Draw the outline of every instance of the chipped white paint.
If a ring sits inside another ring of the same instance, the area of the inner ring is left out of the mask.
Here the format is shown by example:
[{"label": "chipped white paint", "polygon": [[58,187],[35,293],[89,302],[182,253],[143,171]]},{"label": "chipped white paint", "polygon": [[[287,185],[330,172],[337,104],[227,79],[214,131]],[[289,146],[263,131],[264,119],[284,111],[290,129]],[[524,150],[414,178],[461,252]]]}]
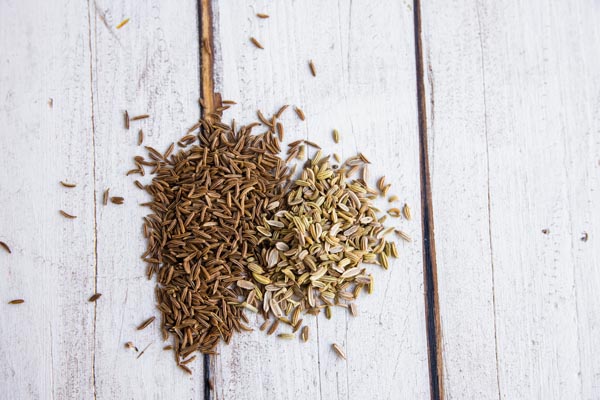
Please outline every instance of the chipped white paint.
[{"label": "chipped white paint", "polygon": [[[600,40],[600,3],[591,0],[578,2],[507,1],[503,2],[473,2],[423,1],[422,17],[429,144],[439,292],[442,325],[445,392],[447,399],[598,399],[600,394],[600,308],[599,291],[600,233],[600,140],[600,54],[597,47]],[[589,241],[579,240],[588,231]]]},{"label": "chipped white paint", "polygon": [[[419,163],[412,9],[401,2],[323,2],[319,1],[243,2],[230,0],[214,2],[216,49],[216,91],[240,104],[224,115],[226,119],[235,116],[238,123],[255,121],[257,108],[269,116],[283,104],[300,105],[307,117],[302,123],[290,108],[283,117],[287,142],[307,138],[322,145],[324,152],[337,152],[344,158],[361,151],[373,161],[370,171],[373,186],[378,176],[385,175],[393,186],[390,191],[413,206],[414,221],[392,221],[415,237],[415,243],[407,244],[399,241],[400,259],[393,262],[388,272],[375,268],[376,289],[373,295],[364,294],[357,302],[360,315],[353,319],[345,309],[334,309],[332,320],[326,320],[324,315],[303,317],[312,332],[309,342],[283,341],[258,331],[235,336],[230,346],[220,346],[220,355],[212,361],[217,399],[359,398],[382,398],[429,399],[421,250]],[[348,361],[340,360],[330,347],[333,342],[340,344],[348,356]],[[332,137],[334,127],[340,131],[341,143],[335,146]],[[265,47],[259,50],[248,40],[252,35]],[[308,61],[313,59],[318,76],[311,76]],[[271,15],[268,19],[257,19],[256,11]]]}]

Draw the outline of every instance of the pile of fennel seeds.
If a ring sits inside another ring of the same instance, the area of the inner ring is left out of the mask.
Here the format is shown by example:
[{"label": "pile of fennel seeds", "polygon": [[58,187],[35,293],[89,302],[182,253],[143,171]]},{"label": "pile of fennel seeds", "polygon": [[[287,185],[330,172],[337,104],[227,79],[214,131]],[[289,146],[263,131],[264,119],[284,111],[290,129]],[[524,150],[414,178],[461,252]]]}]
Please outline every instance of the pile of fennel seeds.
[{"label": "pile of fennel seeds", "polygon": [[[164,339],[172,336],[178,364],[185,370],[195,351],[212,354],[221,338],[228,344],[235,331],[250,330],[244,310],[260,313],[265,319],[261,331],[270,326],[268,334],[276,332],[280,323],[290,325],[293,333],[279,333],[279,337],[290,340],[302,328],[300,338],[308,341],[308,326],[302,326],[302,314],[318,314],[322,309],[329,318],[333,306],[347,307],[354,316],[357,312],[354,301],[363,290],[372,292],[373,280],[365,265],[374,263],[388,268],[388,258],[398,256],[395,244],[385,239],[394,229],[384,227],[373,202],[378,192],[367,185],[366,158],[361,155],[349,159],[337,170],[319,151],[306,163],[297,179],[293,179],[292,156],[284,161],[279,156],[284,127],[276,120],[286,108],[282,107],[270,120],[259,113],[259,119],[267,132],[253,134],[252,129],[262,124],[255,123],[239,128],[223,123],[218,114],[211,114],[197,124],[178,143],[183,149],[174,154],[174,143],[163,154],[148,146],[148,159],[135,158],[139,169],[151,167],[152,183],[145,187],[153,200],[146,204],[154,211],[145,218],[144,233],[148,240],[148,248],[143,257],[148,264],[149,277],[157,273],[157,306],[161,313]],[[298,154],[297,141],[287,154]],[[361,169],[361,179],[350,178]]]}]

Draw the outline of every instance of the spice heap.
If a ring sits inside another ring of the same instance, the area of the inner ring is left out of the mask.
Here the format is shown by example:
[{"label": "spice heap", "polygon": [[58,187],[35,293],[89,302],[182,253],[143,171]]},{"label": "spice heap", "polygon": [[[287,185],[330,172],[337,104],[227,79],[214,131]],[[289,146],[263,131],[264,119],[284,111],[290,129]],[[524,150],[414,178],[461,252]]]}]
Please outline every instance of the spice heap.
[{"label": "spice heap", "polygon": [[278,140],[271,131],[255,135],[251,133],[256,124],[237,129],[221,122],[214,114],[211,119],[202,120],[193,128],[199,130],[197,135],[188,134],[180,143],[187,148],[171,156],[173,145],[164,155],[148,146],[150,161],[140,161],[140,165],[152,167],[153,181],[146,188],[154,200],[147,204],[154,212],[145,218],[144,232],[148,240],[148,248],[143,257],[149,264],[149,276],[158,273],[157,297],[159,309],[162,313],[163,335],[173,334],[175,343],[174,348],[179,360],[198,350],[204,353],[212,353],[220,338],[228,343],[234,331],[248,330],[239,300],[242,290],[235,282],[246,277],[249,264],[261,257],[269,243],[257,229],[266,220],[273,219],[283,197],[283,186],[290,178],[284,161],[277,156],[280,150]]},{"label": "spice heap", "polygon": [[[365,159],[357,156],[347,160],[344,166],[337,170],[332,169],[327,158],[322,158],[320,149],[291,186],[282,208],[275,214],[273,219],[265,219],[262,225],[257,227],[258,232],[269,241],[270,246],[262,250],[261,257],[248,265],[251,272],[252,282],[239,281],[237,286],[250,291],[245,303],[261,308],[265,315],[271,315],[281,322],[291,325],[295,333],[302,326],[301,313],[318,314],[323,307],[330,316],[330,307],[336,305],[344,307],[357,298],[362,289],[372,290],[373,278],[360,264],[378,264],[388,268],[388,257],[397,257],[397,251],[394,243],[385,241],[385,236],[393,232],[393,228],[385,228],[376,216],[376,209],[370,200],[377,195],[362,178],[347,182],[346,174],[358,167],[366,169]],[[262,298],[262,305],[255,304]],[[291,320],[285,317],[291,314]]]},{"label": "spice heap", "polygon": [[[395,229],[383,227],[384,217],[378,218],[373,201],[380,192],[368,186],[367,159],[361,154],[345,161],[339,168],[332,166],[315,142],[301,141],[291,143],[286,161],[279,157],[283,126],[277,120],[288,106],[284,106],[270,120],[258,113],[260,122],[239,128],[222,122],[219,114],[211,113],[192,128],[178,143],[182,150],[174,154],[174,143],[163,154],[148,146],[149,159],[134,158],[141,175],[146,167],[151,167],[152,183],[144,187],[154,200],[144,204],[154,211],[145,218],[144,233],[148,240],[148,248],[142,258],[148,263],[148,277],[157,274],[157,297],[165,340],[172,334],[177,362],[186,371],[195,351],[211,354],[221,338],[228,344],[235,331],[250,330],[244,310],[262,314],[265,320],[261,328],[272,335],[281,323],[289,325],[293,332],[277,334],[281,339],[293,339],[302,326],[302,313],[317,315],[322,309],[330,318],[333,305],[348,308],[353,315],[357,314],[355,300],[364,288],[372,293],[373,279],[364,264],[377,264],[388,269],[388,257],[397,257],[396,245],[385,238]],[[304,143],[319,150],[305,165],[297,178],[291,178],[295,170],[289,163],[304,154]],[[308,341],[308,327],[304,326],[300,333],[301,340]],[[252,129],[260,125],[267,128],[265,132],[253,135]],[[296,107],[296,113],[303,119],[303,112]],[[360,171],[360,178],[352,177]]]}]

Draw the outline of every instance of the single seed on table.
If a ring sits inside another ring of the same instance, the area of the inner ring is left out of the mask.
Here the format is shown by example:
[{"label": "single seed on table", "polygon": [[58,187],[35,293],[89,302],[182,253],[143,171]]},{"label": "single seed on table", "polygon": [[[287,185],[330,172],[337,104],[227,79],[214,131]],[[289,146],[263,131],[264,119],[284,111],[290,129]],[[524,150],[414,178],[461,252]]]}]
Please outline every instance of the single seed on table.
[{"label": "single seed on table", "polygon": [[331,307],[330,306],[326,306],[325,311],[325,315],[327,319],[331,319],[332,314],[331,309]]},{"label": "single seed on table", "polygon": [[[340,132],[336,129],[334,129],[332,133],[333,139],[335,143],[339,143],[340,138],[339,133]],[[337,160],[335,160],[339,162],[341,161]]]},{"label": "single seed on table", "polygon": [[59,210],[60,214],[65,217],[71,219],[73,219],[78,218],[74,215],[69,214],[62,210]]},{"label": "single seed on table", "polygon": [[311,73],[314,76],[312,77],[316,77],[316,69],[313,60],[309,60],[309,66]]},{"label": "single seed on table", "polygon": [[339,357],[345,360],[347,360],[346,354],[345,353],[339,345],[334,343],[333,345],[332,343],[332,347],[336,353]]},{"label": "single seed on table", "polygon": [[406,233],[401,230],[397,229],[393,232],[395,232],[397,236],[408,242],[411,242],[412,240],[412,238]]},{"label": "single seed on table", "polygon": [[279,141],[283,141],[284,137],[284,130],[283,125],[279,122],[276,123],[276,128],[278,136]]},{"label": "single seed on table", "polygon": [[143,190],[145,189],[143,185],[139,180],[135,180],[134,183],[138,188]]},{"label": "single seed on table", "polygon": [[387,210],[387,214],[393,217],[400,217],[401,213],[401,210],[397,208],[391,208]]},{"label": "single seed on table", "polygon": [[4,242],[0,241],[0,247],[4,248],[10,255],[12,253],[10,247]]},{"label": "single seed on table", "polygon": [[173,348],[173,346],[171,345],[166,345],[168,346],[164,346],[163,349],[164,350],[172,350]]},{"label": "single seed on table", "polygon": [[117,204],[119,205],[124,203],[124,198],[119,196],[114,196],[110,198],[110,201],[115,204]]},{"label": "single seed on table", "polygon": [[127,110],[125,110],[124,116],[125,128],[128,130],[130,127],[130,120],[129,115]]},{"label": "single seed on table", "polygon": [[100,293],[96,293],[92,295],[88,300],[90,302],[94,302],[102,296],[102,294]]},{"label": "single seed on table", "polygon": [[130,342],[126,342],[125,345],[126,348],[133,349],[137,352],[139,351],[137,347],[135,346],[133,342],[129,341]]},{"label": "single seed on table", "polygon": [[270,321],[269,320],[265,320],[261,325],[259,328],[260,331],[264,331],[267,327]]},{"label": "single seed on table", "polygon": [[301,337],[304,342],[307,342],[309,338],[309,328],[308,326],[304,326],[301,332]]},{"label": "single seed on table", "polygon": [[138,146],[141,145],[142,145],[144,138],[144,134],[142,129],[140,129],[138,133],[138,143],[137,141]]},{"label": "single seed on table", "polygon": [[250,37],[250,40],[256,47],[260,49],[264,49],[264,48],[260,42],[256,39],[254,37]]},{"label": "single seed on table", "polygon": [[237,103],[235,101],[231,100],[224,100],[223,99],[222,104],[231,105],[236,105]]},{"label": "single seed on table", "polygon": [[111,189],[107,189],[104,191],[103,198],[103,205],[107,206],[106,205],[108,204],[109,194],[109,190]]},{"label": "single seed on table", "polygon": [[355,303],[350,303],[349,305],[349,309],[351,314],[353,317],[357,317],[358,316],[358,312],[357,307]]},{"label": "single seed on table", "polygon": [[380,191],[383,191],[385,184],[385,176],[383,176],[379,178],[377,182],[377,186]]},{"label": "single seed on table", "polygon": [[136,116],[132,118],[131,117],[131,121],[135,121],[145,119],[150,117],[151,116],[147,114],[144,114]]},{"label": "single seed on table", "polygon": [[282,339],[290,340],[295,338],[295,335],[290,333],[281,333],[277,335],[277,336]]},{"label": "single seed on table", "polygon": [[385,185],[382,191],[382,195],[383,197],[387,196],[387,194],[391,186],[391,184],[386,184],[388,185]]},{"label": "single seed on table", "polygon": [[187,364],[191,362],[196,359],[197,356],[195,355],[181,362],[180,364],[183,365]]},{"label": "single seed on table", "polygon": [[305,120],[305,115],[303,111],[303,110],[298,107],[295,107],[294,109],[298,117],[303,121]]},{"label": "single seed on table", "polygon": [[263,19],[269,18],[269,15],[268,14],[260,13],[256,13],[256,16]]},{"label": "single seed on table", "polygon": [[409,205],[405,203],[404,207],[403,207],[402,211],[404,215],[407,220],[411,220],[411,211]]},{"label": "single seed on table", "polygon": [[193,374],[192,370],[185,365],[184,365],[180,363],[177,364],[177,365],[186,372],[191,375]]},{"label": "single seed on table", "polygon": [[76,184],[64,182],[65,181],[60,181],[60,183],[63,187],[70,188],[75,188],[76,186]]},{"label": "single seed on table", "polygon": [[121,28],[129,22],[130,20],[131,19],[127,18],[125,19],[119,23],[116,27],[116,29],[120,29]]},{"label": "single seed on table", "polygon": [[333,154],[333,158],[334,158],[336,162],[341,163],[341,159],[339,155],[336,153]]},{"label": "single seed on table", "polygon": [[137,327],[137,330],[142,330],[146,328],[148,326],[154,321],[156,317],[153,316],[145,321]]},{"label": "single seed on table", "polygon": [[287,103],[286,105],[284,105],[279,109],[275,115],[275,118],[278,119],[280,118],[283,113],[289,106]]},{"label": "single seed on table", "polygon": [[20,304],[24,303],[24,300],[22,299],[14,299],[16,300],[12,300],[7,303],[9,304]]},{"label": "single seed on table", "polygon": [[279,320],[275,320],[267,332],[267,335],[271,335],[272,334],[276,331],[279,324]]},{"label": "single seed on table", "polygon": [[394,195],[393,195],[388,198],[388,202],[390,202],[390,203],[398,200],[398,196]]}]

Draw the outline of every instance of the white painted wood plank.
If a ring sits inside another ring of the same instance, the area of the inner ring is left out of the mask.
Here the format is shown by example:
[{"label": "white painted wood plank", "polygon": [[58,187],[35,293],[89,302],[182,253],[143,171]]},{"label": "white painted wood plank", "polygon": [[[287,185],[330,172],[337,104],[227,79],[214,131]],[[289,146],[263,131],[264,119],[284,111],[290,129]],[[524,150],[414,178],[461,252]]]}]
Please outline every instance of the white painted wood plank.
[{"label": "white painted wood plank", "polygon": [[[445,398],[496,398],[598,399],[600,371],[599,299],[600,277],[597,267],[600,256],[600,247],[595,245],[600,219],[598,157],[600,153],[599,128],[600,57],[598,53],[600,4],[594,1],[568,2],[423,2],[423,32],[426,73],[428,130],[440,305],[443,339]],[[580,240],[583,231],[590,233],[587,243]]]},{"label": "white painted wood plank", "polygon": [[[0,5],[0,199],[0,239],[11,246],[12,255],[0,250],[0,393],[2,399],[92,398],[93,307],[86,299],[93,293],[94,257],[94,221],[90,65],[86,3],[76,2],[3,1]],[[58,213],[59,208],[78,216],[76,220],[67,220]],[[66,189],[58,184],[61,179],[78,184],[75,189]],[[26,302],[20,305],[7,305],[8,300],[23,298]],[[54,101],[51,108],[48,103],[51,97]]]},{"label": "white painted wood plank", "polygon": [[[104,294],[98,304],[96,323],[96,381],[98,398],[149,398],[198,399],[203,397],[203,378],[202,357],[190,365],[195,374],[191,377],[177,367],[172,353],[161,350],[168,343],[163,342],[159,327],[160,316],[155,307],[154,280],[148,281],[145,276],[146,268],[140,257],[146,245],[142,235],[142,216],[149,212],[137,204],[148,200],[146,194],[133,185],[135,178],[146,184],[151,177],[125,176],[127,170],[134,168],[133,156],[146,154],[137,144],[138,129],[145,131],[145,144],[164,150],[173,141],[178,139],[199,117],[199,48],[196,1],[173,2],[151,1],[139,3],[119,3],[97,0],[92,11],[94,98],[94,116],[96,147],[96,173],[98,236],[98,291]],[[125,204],[102,206],[102,192],[109,187],[111,195],[125,197]],[[123,114],[126,108],[131,116],[147,113],[151,115],[149,119],[133,122],[129,131],[124,129]],[[142,357],[136,360],[136,352],[123,346],[128,341],[134,342],[140,350],[151,343]],[[158,320],[143,331],[137,331],[136,327],[153,314]],[[126,17],[131,21],[119,30],[114,27]]]},{"label": "white painted wood plank", "polygon": [[[357,303],[361,317],[354,319],[340,309],[335,310],[333,320],[305,316],[312,332],[309,343],[282,341],[258,331],[236,335],[229,346],[220,346],[220,356],[213,358],[216,399],[343,398],[429,398],[421,249],[419,165],[412,8],[401,2],[366,3],[362,2],[252,2],[224,1],[213,4],[215,19],[217,89],[225,98],[236,100],[239,104],[225,114],[225,119],[235,117],[238,123],[254,121],[257,108],[270,115],[285,103],[301,106],[307,117],[306,122],[300,122],[293,112],[288,111],[283,118],[287,142],[307,137],[323,145],[326,152],[337,152],[345,158],[362,151],[374,161],[371,171],[374,180],[384,173],[394,185],[392,191],[411,204],[414,216],[413,222],[397,222],[415,237],[415,244],[400,245],[401,259],[393,264],[388,272],[375,269],[376,294],[361,297]],[[349,359],[347,363],[336,358],[330,347],[336,341],[346,350]],[[335,146],[331,136],[332,128],[340,129],[342,142]],[[257,49],[248,41],[253,35],[265,46],[264,50]],[[317,71],[317,78],[310,76],[308,60],[313,58]],[[270,19],[257,19],[255,12],[266,12]]]}]

